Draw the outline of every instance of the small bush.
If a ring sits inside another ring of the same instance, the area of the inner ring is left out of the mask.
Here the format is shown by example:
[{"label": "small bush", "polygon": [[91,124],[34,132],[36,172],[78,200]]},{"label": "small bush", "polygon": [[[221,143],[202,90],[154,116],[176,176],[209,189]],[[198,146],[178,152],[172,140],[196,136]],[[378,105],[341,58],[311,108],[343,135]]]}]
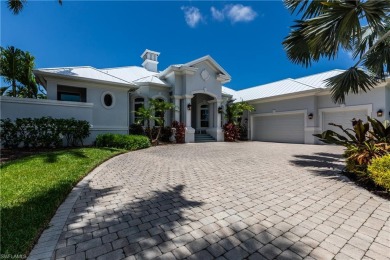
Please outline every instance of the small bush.
[{"label": "small bush", "polygon": [[388,154],[380,158],[374,159],[373,159],[371,164],[368,166],[368,170],[369,174],[372,179],[377,185],[382,187],[389,191],[390,191],[390,154]]},{"label": "small bush", "polygon": [[185,143],[185,131],[186,131],[184,123],[180,123],[177,121],[173,121],[171,125],[171,127],[176,129],[175,140],[176,138],[176,143]]},{"label": "small bush", "polygon": [[96,141],[96,146],[99,147],[104,147],[117,148],[129,150],[131,151],[150,147],[150,142],[148,137],[139,135],[127,135],[107,133],[105,134],[101,134],[97,136]]},{"label": "small bush", "polygon": [[239,139],[240,137],[240,131],[239,127],[235,125],[232,123],[228,123],[223,126],[224,136],[225,143],[226,142],[233,142]]}]

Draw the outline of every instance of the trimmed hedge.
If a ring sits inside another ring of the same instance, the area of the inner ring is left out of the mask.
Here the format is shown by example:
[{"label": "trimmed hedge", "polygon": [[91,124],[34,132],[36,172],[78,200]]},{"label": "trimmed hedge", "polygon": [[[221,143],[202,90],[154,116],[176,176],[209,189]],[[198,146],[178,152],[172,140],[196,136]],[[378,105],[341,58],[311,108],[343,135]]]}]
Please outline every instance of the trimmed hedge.
[{"label": "trimmed hedge", "polygon": [[16,148],[20,146],[36,148],[34,147],[60,147],[63,143],[63,139],[65,139],[67,146],[76,146],[80,144],[83,145],[83,140],[90,135],[90,125],[88,121],[82,120],[77,120],[73,118],[69,119],[59,119],[48,117],[43,117],[39,118],[18,118],[14,121],[8,118],[0,120],[0,131],[1,143],[7,148]]},{"label": "trimmed hedge", "polygon": [[101,134],[97,136],[96,141],[96,146],[99,147],[104,147],[117,148],[129,150],[131,151],[150,147],[150,142],[148,137],[139,135],[127,135],[107,133],[105,134]]},{"label": "trimmed hedge", "polygon": [[377,185],[382,187],[389,191],[390,191],[390,154],[389,154],[382,157],[375,159],[373,159],[371,163],[368,167],[368,171],[370,176],[372,179]]}]

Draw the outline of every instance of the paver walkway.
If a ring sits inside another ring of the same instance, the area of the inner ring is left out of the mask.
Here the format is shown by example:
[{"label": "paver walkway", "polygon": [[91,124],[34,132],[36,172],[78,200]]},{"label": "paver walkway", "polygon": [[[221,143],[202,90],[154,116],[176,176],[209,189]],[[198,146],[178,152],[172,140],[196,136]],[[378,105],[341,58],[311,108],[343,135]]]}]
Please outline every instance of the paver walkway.
[{"label": "paver walkway", "polygon": [[61,217],[67,221],[63,227],[60,213],[53,226],[60,226],[58,244],[55,238],[55,227],[51,237],[46,233],[30,255],[30,259],[39,258],[45,250],[38,245],[51,242],[56,248],[54,252],[46,252],[46,256],[58,259],[82,259],[86,258],[109,259],[152,259],[156,257],[163,259],[274,259],[390,259],[390,229],[389,225],[390,205],[388,201],[375,196],[338,175],[342,164],[340,160],[341,149],[333,146],[320,146],[249,142],[245,143],[211,143],[161,146],[125,154],[112,159],[96,170],[90,182],[85,182],[81,190],[72,192],[75,203],[67,206],[71,211],[68,216]]}]

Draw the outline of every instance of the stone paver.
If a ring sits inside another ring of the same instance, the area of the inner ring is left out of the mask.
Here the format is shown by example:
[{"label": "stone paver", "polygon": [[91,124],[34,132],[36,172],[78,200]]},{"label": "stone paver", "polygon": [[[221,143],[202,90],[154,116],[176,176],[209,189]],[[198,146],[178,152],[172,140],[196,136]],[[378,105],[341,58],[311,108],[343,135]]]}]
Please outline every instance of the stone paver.
[{"label": "stone paver", "polygon": [[357,186],[338,174],[343,166],[340,156],[342,151],[339,147],[251,142],[238,143],[213,143],[160,146],[121,155],[105,163],[88,176],[70,195],[67,203],[63,204],[53,221],[50,230],[44,232],[37,245],[31,253],[28,259],[81,259],[86,258],[111,259],[205,259],[390,259],[390,203]]}]

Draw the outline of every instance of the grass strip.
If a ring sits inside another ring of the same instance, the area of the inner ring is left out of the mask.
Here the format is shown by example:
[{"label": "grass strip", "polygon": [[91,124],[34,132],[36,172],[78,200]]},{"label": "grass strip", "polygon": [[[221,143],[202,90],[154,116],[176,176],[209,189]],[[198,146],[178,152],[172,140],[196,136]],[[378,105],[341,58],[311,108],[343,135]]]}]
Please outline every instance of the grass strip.
[{"label": "grass strip", "polygon": [[75,185],[92,170],[101,163],[117,154],[125,152],[124,150],[107,148],[76,148],[42,153],[7,162],[0,166],[0,176],[1,192],[0,196],[1,224],[1,254],[13,255],[28,254],[41,233],[47,226],[57,209],[64,200]]}]

